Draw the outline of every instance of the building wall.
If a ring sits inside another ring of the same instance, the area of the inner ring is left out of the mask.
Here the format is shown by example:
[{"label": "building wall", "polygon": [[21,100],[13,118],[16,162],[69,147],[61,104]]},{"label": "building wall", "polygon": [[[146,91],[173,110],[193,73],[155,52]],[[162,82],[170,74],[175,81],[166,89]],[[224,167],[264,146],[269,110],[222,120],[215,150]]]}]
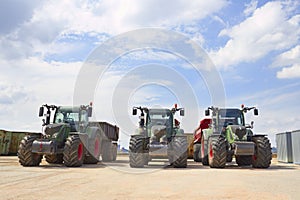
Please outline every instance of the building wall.
[{"label": "building wall", "polygon": [[300,164],[300,130],[296,130],[298,131],[294,131],[291,133],[292,143],[292,148],[293,158],[293,162],[296,164]]}]

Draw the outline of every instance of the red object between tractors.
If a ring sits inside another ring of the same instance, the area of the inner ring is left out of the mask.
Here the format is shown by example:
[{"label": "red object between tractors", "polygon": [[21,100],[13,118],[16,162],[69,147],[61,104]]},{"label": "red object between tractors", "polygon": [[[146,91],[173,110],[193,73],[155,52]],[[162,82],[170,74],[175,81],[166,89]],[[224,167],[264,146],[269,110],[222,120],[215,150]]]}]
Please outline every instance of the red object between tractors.
[{"label": "red object between tractors", "polygon": [[211,124],[211,119],[209,118],[204,118],[206,119],[202,119],[199,124],[198,128],[194,131],[194,143],[199,143],[201,142],[202,134],[203,129],[205,129],[209,128],[209,124]]}]

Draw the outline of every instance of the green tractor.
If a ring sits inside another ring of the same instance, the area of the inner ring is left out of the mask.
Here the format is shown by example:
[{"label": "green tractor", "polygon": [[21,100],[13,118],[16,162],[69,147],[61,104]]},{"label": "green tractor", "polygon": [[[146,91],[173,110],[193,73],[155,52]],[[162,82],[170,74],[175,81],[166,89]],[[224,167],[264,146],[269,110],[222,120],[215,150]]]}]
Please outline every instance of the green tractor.
[{"label": "green tractor", "polygon": [[[78,167],[84,164],[96,164],[99,160],[100,154],[103,160],[111,161],[113,158],[112,154],[113,148],[113,144],[111,138],[108,138],[104,131],[94,122],[89,122],[89,118],[92,114],[92,105],[85,105],[70,107],[72,106],[63,106],[47,105],[47,104],[40,107],[39,114],[40,117],[45,117],[43,120],[43,132],[39,135],[30,135],[24,137],[20,144],[18,152],[19,163],[24,166],[39,166],[44,155],[47,163],[59,164],[63,164],[68,167]],[[117,136],[119,130],[117,129]],[[110,146],[106,144],[111,144]]]},{"label": "green tractor", "polygon": [[254,111],[254,115],[258,115],[258,109],[254,107],[244,107],[243,104],[241,109],[231,108],[224,108],[210,107],[205,111],[205,115],[209,116],[212,110],[212,121],[208,129],[204,129],[201,141],[201,152],[203,165],[208,165],[213,168],[224,168],[227,162],[231,162],[234,155],[238,166],[252,165],[253,168],[267,168],[270,166],[272,157],[271,146],[269,139],[264,135],[253,134],[252,130],[253,126],[253,121],[251,124],[245,124],[245,119],[244,114],[253,109]]},{"label": "green tractor", "polygon": [[184,116],[184,108],[177,108],[177,105],[175,103],[175,107],[171,109],[160,109],[152,108],[154,109],[149,109],[145,107],[133,107],[133,115],[137,115],[137,110],[140,110],[141,114],[140,116],[139,127],[136,134],[131,136],[129,146],[129,159],[131,167],[136,168],[145,167],[143,166],[149,164],[147,163],[153,159],[168,159],[169,163],[174,167],[179,168],[183,168],[187,167],[187,160],[188,156],[187,151],[188,144],[187,143],[187,138],[184,134],[184,132],[179,126],[179,121],[174,118],[175,112],[180,111],[180,116]]}]

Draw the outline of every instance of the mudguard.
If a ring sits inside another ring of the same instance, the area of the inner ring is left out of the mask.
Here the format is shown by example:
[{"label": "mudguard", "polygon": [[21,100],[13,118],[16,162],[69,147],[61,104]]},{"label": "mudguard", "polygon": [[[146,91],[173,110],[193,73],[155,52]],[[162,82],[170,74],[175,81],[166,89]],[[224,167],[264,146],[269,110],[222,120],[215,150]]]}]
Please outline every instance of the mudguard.
[{"label": "mudguard", "polygon": [[202,137],[204,137],[204,140],[207,141],[210,136],[213,135],[213,130],[211,129],[204,129],[203,132]]},{"label": "mudguard", "polygon": [[91,138],[95,138],[96,134],[98,134],[102,137],[100,138],[104,137],[102,138],[106,137],[102,132],[102,135],[98,127],[88,127],[86,131],[87,134],[89,139]]}]

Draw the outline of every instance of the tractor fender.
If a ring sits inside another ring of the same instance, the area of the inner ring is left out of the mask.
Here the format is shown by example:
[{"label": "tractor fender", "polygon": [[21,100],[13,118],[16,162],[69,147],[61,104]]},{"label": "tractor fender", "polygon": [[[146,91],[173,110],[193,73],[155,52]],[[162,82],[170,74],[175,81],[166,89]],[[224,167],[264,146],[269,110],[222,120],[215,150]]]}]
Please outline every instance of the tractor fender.
[{"label": "tractor fender", "polygon": [[226,129],[226,133],[225,131],[227,141],[231,144],[234,143],[235,139],[234,138],[234,134],[231,126],[227,126]]},{"label": "tractor fender", "polygon": [[202,137],[204,137],[204,140],[207,141],[212,134],[213,136],[213,132],[212,129],[204,129],[202,132]]},{"label": "tractor fender", "polygon": [[99,128],[97,127],[88,127],[86,131],[87,136],[88,134],[88,139],[90,139],[95,138],[97,134],[100,135],[101,140],[102,139],[106,136],[102,133],[101,135],[101,132]]},{"label": "tractor fender", "polygon": [[83,133],[78,132],[70,134],[70,136],[73,135],[78,135],[81,141],[84,145],[85,146],[89,145],[88,144],[89,135],[87,133]]}]

